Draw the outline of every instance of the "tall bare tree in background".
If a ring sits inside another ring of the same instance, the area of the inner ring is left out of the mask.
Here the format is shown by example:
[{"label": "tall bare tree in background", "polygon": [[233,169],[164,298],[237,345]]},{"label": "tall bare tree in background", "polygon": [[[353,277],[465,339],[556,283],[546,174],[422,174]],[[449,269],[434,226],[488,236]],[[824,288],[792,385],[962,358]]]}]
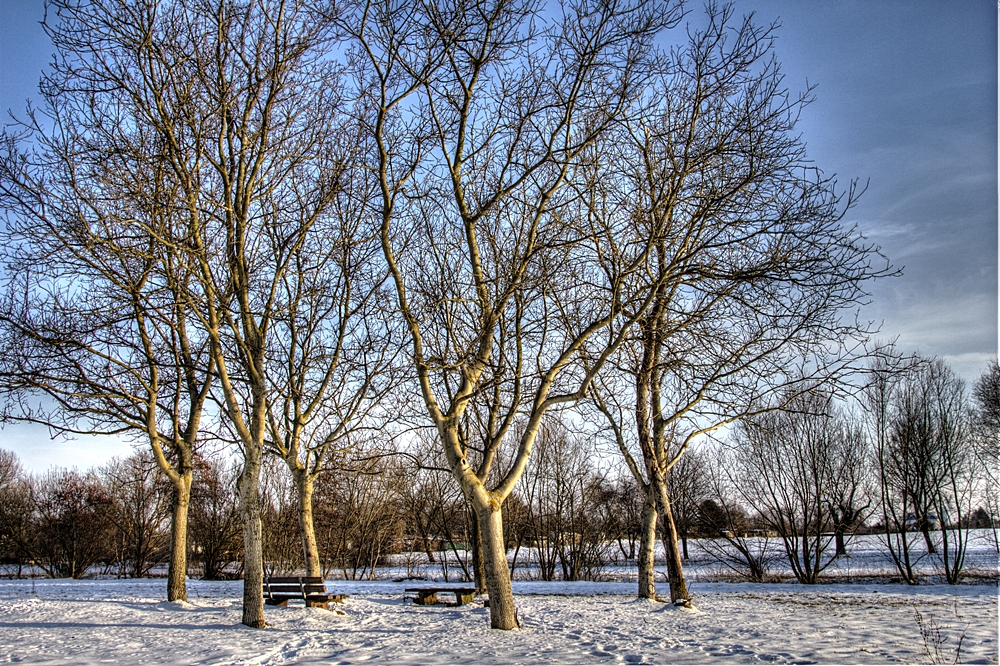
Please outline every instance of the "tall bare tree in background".
[{"label": "tall bare tree in background", "polygon": [[6,561],[17,563],[17,577],[20,578],[24,565],[31,561],[31,491],[30,484],[24,477],[22,465],[14,453],[0,448],[0,554]]},{"label": "tall bare tree in background", "polygon": [[191,544],[196,553],[195,558],[201,566],[202,577],[207,580],[219,580],[231,577],[233,573],[231,565],[242,560],[242,532],[236,488],[239,472],[237,464],[218,457],[198,457],[195,462],[195,484],[192,492],[191,511]]},{"label": "tall bare tree in background", "polygon": [[872,456],[877,474],[879,509],[885,542],[891,558],[904,581],[912,585],[918,584],[914,567],[920,557],[913,549],[913,542],[906,525],[907,516],[914,512],[909,494],[903,491],[905,484],[898,474],[893,473],[892,422],[895,406],[905,378],[915,370],[915,363],[913,359],[904,358],[892,348],[888,348],[871,360],[868,372],[868,379],[861,395],[861,407],[864,413],[872,448]]},{"label": "tall bare tree in background", "polygon": [[[964,566],[969,526],[980,467],[976,458],[973,417],[962,380],[940,359],[903,358],[896,353],[886,353],[873,361],[863,403],[873,447],[873,461],[879,489],[879,505],[886,546],[903,580],[912,585],[919,583],[915,566],[926,557],[939,559],[945,579],[950,583],[958,583]],[[924,547],[920,548],[914,535],[921,535]]]},{"label": "tall bare tree in background", "polygon": [[974,454],[969,424],[969,408],[964,382],[940,359],[922,362],[904,379],[894,401],[886,450],[881,459],[884,482],[892,491],[889,501],[900,503],[909,510],[897,509],[905,521],[897,529],[913,528],[922,533],[928,554],[939,554],[945,578],[951,585],[959,582],[964,565],[968,539],[968,520],[972,512],[975,480]]},{"label": "tall bare tree in background", "polygon": [[845,534],[851,525],[840,524],[846,512],[852,516],[863,511],[858,507],[865,490],[863,471],[868,459],[860,431],[826,394],[820,391],[813,391],[783,402],[784,408],[745,419],[736,431],[729,472],[734,485],[748,505],[758,507],[766,524],[781,538],[792,571],[799,583],[815,584],[819,576],[842,551],[828,552],[833,539],[831,531]]},{"label": "tall bare tree in background", "polygon": [[660,229],[651,265],[652,304],[639,321],[636,332],[594,388],[593,397],[633,475],[647,492],[638,596],[654,598],[653,551],[657,513],[663,521],[671,602],[689,603],[668,486],[669,473],[695,440],[740,418],[779,406],[769,398],[783,392],[787,400],[816,381],[835,382],[864,351],[867,328],[840,314],[865,302],[865,283],[890,272],[871,266],[881,255],[841,219],[854,200],[854,184],[840,193],[835,181],[809,165],[804,145],[795,133],[797,117],[810,96],[790,96],[772,50],[775,26],[760,27],[750,18],[735,19],[733,7],[708,6],[703,28],[690,30],[688,44],[673,52],[648,106],[629,128],[623,155],[614,157],[631,168],[622,181],[632,196],[635,234]]},{"label": "tall bare tree in background", "polygon": [[169,530],[164,528],[170,513],[170,488],[149,451],[141,451],[123,459],[115,458],[97,471],[111,502],[108,515],[115,528],[114,542],[116,551],[114,560],[118,563],[119,576],[136,578],[150,577],[154,569],[170,556],[172,550],[168,547]]},{"label": "tall bare tree in background", "polygon": [[[434,422],[450,469],[475,509],[483,538],[484,570],[490,598],[491,627],[509,629],[518,627],[503,539],[502,506],[524,470],[544,414],[550,407],[578,400],[646,302],[635,303],[634,290],[651,247],[649,238],[620,237],[622,217],[594,218],[565,184],[578,177],[596,142],[625,117],[644,92],[650,73],[653,38],[678,16],[673,8],[647,2],[580,3],[564,7],[562,14],[542,21],[534,3],[501,1],[440,6],[365,3],[343,23],[353,40],[354,77],[369,109],[369,154],[379,189],[376,206],[383,251],[412,346],[411,360],[428,416]],[[508,380],[525,397],[523,405],[508,402],[510,409],[523,411],[525,424],[509,468],[489,487],[470,464],[458,432],[470,401],[491,390],[485,371],[491,359],[504,355]],[[572,327],[555,328],[557,311],[569,315]],[[505,349],[500,347],[500,330],[510,333]]]},{"label": "tall bare tree in background", "polygon": [[769,547],[771,532],[757,511],[745,508],[740,485],[731,472],[731,461],[732,451],[720,444],[706,450],[703,455],[708,474],[708,492],[710,496],[699,504],[699,529],[705,538],[700,543],[701,548],[718,563],[741,579],[756,582],[763,582],[775,558]]}]

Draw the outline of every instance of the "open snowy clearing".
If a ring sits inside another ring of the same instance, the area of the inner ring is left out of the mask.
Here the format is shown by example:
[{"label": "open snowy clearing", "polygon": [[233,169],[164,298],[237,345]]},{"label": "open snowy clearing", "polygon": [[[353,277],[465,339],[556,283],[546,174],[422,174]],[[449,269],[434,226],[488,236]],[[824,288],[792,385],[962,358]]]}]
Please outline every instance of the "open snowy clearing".
[{"label": "open snowy clearing", "polygon": [[267,609],[268,630],[251,630],[240,625],[240,582],[189,581],[190,604],[163,602],[163,580],[0,581],[0,660],[16,663],[173,663],[180,664],[397,663],[903,663],[953,662],[961,638],[961,663],[998,663],[996,586],[821,585],[814,588],[797,585],[694,583],[697,609],[687,610],[634,599],[634,583],[514,583],[523,630],[512,632],[489,631],[488,610],[481,605],[419,607],[403,601],[403,589],[412,583],[335,581],[328,584],[332,591],[352,594],[340,609],[346,614],[297,606]]}]

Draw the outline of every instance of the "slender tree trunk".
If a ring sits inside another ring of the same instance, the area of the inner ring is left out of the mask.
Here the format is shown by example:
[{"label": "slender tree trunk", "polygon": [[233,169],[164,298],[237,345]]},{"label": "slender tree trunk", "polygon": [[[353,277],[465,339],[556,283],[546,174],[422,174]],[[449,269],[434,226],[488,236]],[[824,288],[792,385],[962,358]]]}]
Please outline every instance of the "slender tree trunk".
[{"label": "slender tree trunk", "polygon": [[690,599],[683,573],[683,566],[676,526],[673,516],[672,509],[666,487],[665,479],[661,476],[650,481],[656,487],[657,507],[664,523],[662,536],[667,564],[671,603],[679,605],[690,605]]},{"label": "slender tree trunk", "polygon": [[261,451],[258,447],[246,446],[244,469],[239,481],[239,488],[244,537],[243,624],[255,628],[265,628],[263,596],[262,588],[263,572],[262,531],[259,481],[261,470]]},{"label": "slender tree trunk", "polygon": [[835,553],[834,557],[846,556],[846,548],[845,535],[846,527],[839,524],[835,528]]},{"label": "slender tree trunk", "polygon": [[936,554],[936,547],[930,534],[929,525],[926,516],[921,520],[920,529],[924,538],[927,551],[930,554]]},{"label": "slender tree trunk", "polygon": [[472,537],[471,541],[473,565],[473,573],[475,585],[477,593],[482,593],[486,591],[486,586],[484,574],[485,564],[483,552],[483,544],[482,531],[480,526],[479,519],[474,507],[470,504],[470,510],[472,514]]},{"label": "slender tree trunk", "polygon": [[314,577],[321,577],[322,573],[314,524],[313,513],[313,499],[314,486],[313,481],[305,470],[295,470],[294,477],[298,493],[298,518],[307,576]]},{"label": "slender tree trunk", "polygon": [[647,491],[642,514],[642,530],[637,561],[638,567],[638,598],[656,599],[654,561],[655,553],[657,514],[655,497],[650,486]]},{"label": "slender tree trunk", "polygon": [[187,601],[186,587],[187,565],[187,531],[193,471],[187,470],[174,485],[174,494],[171,521],[171,540],[170,545],[171,553],[168,568],[167,595],[168,601]]},{"label": "slender tree trunk", "polygon": [[489,596],[491,628],[508,630],[519,628],[506,556],[503,532],[501,507],[497,505],[478,508],[476,512],[479,518],[483,549],[484,571]]}]

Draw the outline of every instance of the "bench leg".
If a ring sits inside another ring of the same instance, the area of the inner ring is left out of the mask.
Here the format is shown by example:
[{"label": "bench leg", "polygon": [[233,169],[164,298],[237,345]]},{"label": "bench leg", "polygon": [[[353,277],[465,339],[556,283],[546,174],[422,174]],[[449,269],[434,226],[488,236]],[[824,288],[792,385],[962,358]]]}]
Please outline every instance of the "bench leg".
[{"label": "bench leg", "polygon": [[418,605],[433,605],[437,603],[437,592],[432,592],[426,593],[422,592],[418,592],[413,602]]},{"label": "bench leg", "polygon": [[474,600],[474,593],[461,593],[457,592],[455,593],[457,604],[460,606],[467,603],[472,603]]},{"label": "bench leg", "polygon": [[306,607],[313,608],[319,608],[328,609],[328,602],[324,601],[315,601],[305,600]]},{"label": "bench leg", "polygon": [[284,607],[287,607],[288,601],[287,599],[278,601],[271,599],[265,599],[265,603],[268,605]]}]

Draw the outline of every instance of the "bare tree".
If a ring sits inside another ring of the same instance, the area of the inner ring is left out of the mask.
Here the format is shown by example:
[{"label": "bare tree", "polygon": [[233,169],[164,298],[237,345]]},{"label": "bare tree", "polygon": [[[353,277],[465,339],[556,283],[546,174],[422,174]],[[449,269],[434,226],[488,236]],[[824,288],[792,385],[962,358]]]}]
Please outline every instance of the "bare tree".
[{"label": "bare tree", "polygon": [[[44,139],[42,157],[32,162],[9,150],[3,181],[11,180],[5,203],[69,248],[70,259],[110,284],[108,288],[80,290],[92,300],[63,347],[78,355],[105,356],[117,374],[112,382],[130,389],[124,398],[113,393],[114,409],[151,431],[160,419],[151,407],[160,397],[158,358],[181,359],[170,366],[180,404],[162,420],[173,422],[178,462],[156,454],[166,472],[177,477],[179,504],[186,506],[193,443],[209,383],[204,377],[218,378],[224,413],[241,444],[245,465],[239,486],[245,520],[244,621],[249,626],[264,627],[261,581],[259,471],[267,427],[268,387],[266,369],[276,321],[285,313],[279,287],[337,193],[342,150],[334,140],[342,129],[331,120],[340,107],[330,54],[328,24],[305,3],[201,1],[161,3],[150,0],[104,0],[92,3],[59,2],[59,20],[49,31],[60,50],[54,73],[44,82],[56,131],[49,133],[32,116],[28,136]],[[37,291],[57,296],[60,304],[78,293],[63,265],[46,273]],[[124,302],[135,312],[122,345],[119,309]],[[55,196],[37,187],[55,164]],[[198,325],[197,340],[183,339],[190,321]],[[171,562],[183,565],[183,550],[176,547]],[[77,395],[65,390],[64,411]],[[32,379],[40,374],[28,368],[22,375]],[[149,311],[151,301],[162,309],[153,316]],[[95,312],[108,318],[97,326]],[[129,411],[117,406],[131,399]]]},{"label": "bare tree", "polygon": [[718,446],[708,451],[706,458],[710,496],[699,504],[699,527],[703,538],[699,545],[705,552],[729,571],[743,579],[763,583],[775,557],[768,549],[772,533],[760,516],[749,514],[743,505],[741,493],[734,486],[732,476],[729,471],[731,453],[724,447]]},{"label": "bare tree", "polygon": [[169,557],[169,524],[171,497],[170,486],[163,487],[165,480],[150,452],[140,452],[123,459],[115,459],[97,470],[111,501],[109,517],[115,528],[116,557],[121,575],[136,578],[149,576],[154,568]]},{"label": "bare tree", "polygon": [[33,512],[30,481],[26,476],[20,462],[15,453],[0,448],[0,557],[17,564],[17,577],[20,578],[24,565],[31,561],[32,522]]},{"label": "bare tree", "polygon": [[364,437],[361,430],[379,430],[395,412],[380,404],[394,388],[393,364],[401,336],[390,326],[388,294],[383,291],[386,275],[379,262],[381,250],[365,223],[370,181],[344,173],[327,213],[318,219],[308,237],[295,248],[287,268],[275,285],[279,303],[269,346],[266,379],[268,383],[267,447],[285,461],[297,490],[298,523],[308,576],[322,575],[313,518],[312,497],[318,475],[330,471],[329,462],[334,451],[348,448]]},{"label": "bare tree", "polygon": [[[449,581],[452,569],[457,564],[463,580],[476,582],[477,589],[480,585],[481,569],[477,575],[475,516],[461,492],[452,479],[433,433],[424,430],[417,433],[415,446],[409,453],[413,465],[407,465],[408,480],[401,491],[406,517],[406,526],[413,541],[420,544],[430,563],[439,565],[444,580]],[[460,550],[458,543],[464,544]]]},{"label": "bare tree", "polygon": [[940,557],[946,581],[953,584],[959,581],[964,564],[968,538],[968,518],[972,512],[975,475],[964,382],[938,358],[921,364],[904,381],[897,393],[890,425],[888,451],[884,457],[885,467],[881,470],[897,492],[897,498],[909,511],[900,510],[904,517],[903,530],[910,526],[922,532],[928,553],[936,553],[938,544],[935,536],[940,538]]},{"label": "bare tree", "polygon": [[135,97],[144,112],[140,125],[155,137],[157,161],[172,185],[172,214],[150,229],[157,243],[179,257],[191,280],[183,285],[184,302],[207,338],[223,414],[240,447],[243,463],[239,486],[244,533],[244,625],[265,627],[261,582],[263,574],[259,485],[269,406],[268,361],[286,304],[279,289],[339,191],[345,145],[353,141],[333,119],[341,107],[334,74],[329,26],[309,3],[273,1],[234,3],[218,0],[198,0],[168,4],[125,1],[119,15],[135,14],[139,32],[122,41],[135,52],[136,75],[122,93]]},{"label": "bare tree", "polygon": [[95,474],[82,474],[75,470],[52,469],[34,482],[32,490],[32,500],[36,517],[33,559],[50,577],[82,578],[88,571],[101,562],[110,563],[114,557],[114,527],[109,514],[112,501]]},{"label": "bare tree", "polygon": [[[293,575],[301,571],[305,563],[302,534],[297,517],[300,512],[297,490],[293,478],[288,475],[286,463],[274,456],[265,456],[262,470],[261,483],[263,559],[265,573],[269,575]],[[321,571],[317,571],[316,576],[322,575]]]},{"label": "bare tree", "polygon": [[697,451],[691,451],[681,458],[668,475],[667,482],[672,510],[685,561],[689,560],[688,538],[696,527],[700,517],[699,505],[708,497],[709,487],[708,468],[704,453]]},{"label": "bare tree", "polygon": [[[780,536],[793,573],[800,583],[816,583],[820,574],[840,552],[830,555],[827,551],[833,538],[827,532],[844,519],[843,503],[850,503],[849,513],[855,513],[854,498],[863,490],[861,469],[866,458],[857,432],[833,403],[831,397],[818,391],[796,397],[784,409],[745,419],[736,432],[732,459],[734,484],[746,503],[759,508],[766,523]],[[839,528],[845,531],[848,526],[841,524]]]},{"label": "bare tree", "polygon": [[[476,511],[481,531],[492,628],[512,629],[518,627],[503,539],[502,506],[523,472],[546,410],[579,399],[644,305],[625,308],[651,246],[642,238],[610,254],[621,219],[590,218],[565,184],[576,177],[593,144],[628,113],[648,82],[654,36],[678,16],[674,7],[640,2],[578,3],[551,21],[534,21],[539,9],[529,2],[498,2],[440,6],[364,3],[343,22],[354,42],[357,86],[369,106],[369,157],[379,190],[375,205],[383,251],[412,347],[410,359],[428,415],[436,427],[449,467]],[[506,402],[508,410],[523,410],[525,424],[509,468],[490,485],[471,465],[459,433],[469,402],[491,390],[487,368],[491,359],[504,366],[507,380],[524,400]],[[573,313],[573,328],[555,330],[553,312]]]},{"label": "bare tree", "polygon": [[239,471],[232,463],[218,458],[199,458],[195,460],[195,484],[192,491],[190,528],[191,532],[191,545],[194,551],[194,558],[201,564],[203,578],[209,580],[225,579],[236,575],[229,570],[230,565],[241,560],[241,529],[236,487]]},{"label": "bare tree", "polygon": [[[7,417],[44,423],[58,432],[124,434],[147,439],[154,457],[174,486],[168,599],[186,599],[186,530],[195,448],[213,371],[204,333],[192,325],[185,292],[192,277],[175,250],[158,243],[156,231],[174,215],[177,186],[162,162],[163,140],[147,121],[153,107],[141,48],[157,20],[151,4],[112,0],[88,3],[52,2],[46,28],[58,53],[42,83],[43,107],[6,130],[0,155],[0,207],[5,213],[4,259],[8,267],[2,311]],[[31,404],[36,395],[47,397],[52,407]]]},{"label": "bare tree", "polygon": [[316,497],[319,541],[325,564],[324,572],[339,569],[346,580],[374,579],[376,568],[383,556],[395,552],[402,540],[402,514],[399,490],[405,479],[400,469],[397,458],[372,442],[348,450],[334,452],[327,464],[339,470],[337,475],[322,475],[317,482]]},{"label": "bare tree", "polygon": [[691,28],[687,45],[674,51],[649,103],[623,138],[626,153],[617,160],[632,167],[620,178],[633,208],[634,234],[659,229],[649,269],[655,277],[649,284],[652,303],[639,320],[635,333],[591,393],[632,473],[647,492],[646,529],[640,561],[639,596],[654,598],[652,555],[657,513],[663,521],[671,602],[689,603],[668,483],[669,474],[694,441],[739,418],[778,406],[770,397],[781,394],[787,400],[816,381],[835,383],[863,353],[868,330],[857,322],[841,319],[841,312],[866,300],[865,282],[889,273],[872,267],[878,251],[841,220],[857,194],[853,182],[845,192],[837,191],[836,181],[811,167],[795,127],[800,110],[810,101],[809,92],[791,97],[772,51],[775,26],[756,26],[751,16],[737,21],[732,7],[708,6],[703,28]]},{"label": "bare tree", "polygon": [[618,547],[617,553],[611,555],[611,561],[617,564],[621,560],[632,562],[638,557],[638,545],[642,534],[641,517],[644,495],[642,490],[635,481],[633,476],[618,469],[618,474],[613,475],[603,483],[602,493],[603,497],[598,507],[602,515],[602,527],[607,539],[615,542]]},{"label": "bare tree", "polygon": [[562,580],[593,580],[600,572],[608,558],[606,551],[609,547],[598,516],[597,502],[603,498],[600,490],[603,479],[593,464],[594,447],[585,446],[580,435],[572,433],[556,415],[551,415],[543,422],[536,444],[536,448],[522,479],[522,493],[528,512],[528,542],[537,554],[539,577],[543,580],[554,580],[557,570]]},{"label": "bare tree", "polygon": [[874,466],[877,471],[879,508],[885,544],[892,559],[903,580],[912,585],[918,583],[914,567],[922,556],[914,552],[913,541],[908,533],[907,516],[914,514],[910,492],[906,492],[905,474],[900,474],[893,463],[892,422],[896,403],[905,377],[914,371],[914,359],[904,359],[891,347],[872,359],[868,373],[868,379],[862,394],[862,404],[873,448],[872,453]]}]

